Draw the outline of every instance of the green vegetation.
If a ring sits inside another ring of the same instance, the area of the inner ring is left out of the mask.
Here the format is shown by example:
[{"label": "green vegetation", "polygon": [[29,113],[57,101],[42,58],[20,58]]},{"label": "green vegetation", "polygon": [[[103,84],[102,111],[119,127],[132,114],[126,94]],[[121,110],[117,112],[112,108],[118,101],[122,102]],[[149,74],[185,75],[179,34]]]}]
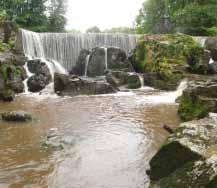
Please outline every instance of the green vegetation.
[{"label": "green vegetation", "polygon": [[9,45],[0,41],[0,52],[4,52],[10,49]]},{"label": "green vegetation", "polygon": [[95,26],[88,28],[86,31],[86,33],[101,33],[101,30],[96,26]]},{"label": "green vegetation", "polygon": [[187,61],[188,57],[192,56],[191,52],[197,49],[202,49],[190,36],[184,35],[149,35],[142,39],[139,43],[136,51],[134,67],[139,72],[153,72],[157,73],[162,76],[170,78],[171,75],[176,67],[176,71],[179,70],[178,67],[179,65],[184,66],[182,65],[187,65]]},{"label": "green vegetation", "polygon": [[64,16],[65,10],[65,0],[33,0],[35,1],[29,0],[0,0],[0,15],[1,19],[0,20],[5,19],[3,20],[15,22],[18,26],[31,30],[41,32],[45,31],[60,32],[64,31],[64,27],[66,23],[66,20]]},{"label": "green vegetation", "polygon": [[2,64],[0,68],[1,72],[2,75],[4,80],[7,82],[7,80],[10,78],[7,78],[11,75],[8,75],[10,72],[17,77],[17,76],[21,76],[21,70],[19,68],[12,64]]},{"label": "green vegetation", "polygon": [[175,89],[180,80],[181,80],[186,72],[187,65],[190,65],[190,71],[198,71],[199,67],[201,70],[201,66],[203,62],[203,58],[204,52],[203,48],[198,45],[190,36],[186,35],[178,35],[168,34],[166,35],[147,35],[139,41],[137,48],[135,52],[132,60],[134,68],[137,72],[145,73],[149,73],[148,81],[146,84],[162,89],[171,90]]},{"label": "green vegetation", "polygon": [[184,1],[176,0],[148,0],[144,2],[139,14],[136,19],[137,31],[140,33],[164,33],[181,32],[186,34],[195,35],[217,35],[217,2],[216,0],[205,0],[207,1],[199,0],[182,0]]},{"label": "green vegetation", "polygon": [[102,32],[107,33],[120,33],[135,34],[136,32],[136,30],[134,28],[124,27],[114,27],[116,28],[106,29]]},{"label": "green vegetation", "polygon": [[193,97],[190,96],[186,94],[182,96],[181,99],[179,107],[179,114],[182,121],[191,121],[189,120],[204,118],[209,112],[209,108],[203,102],[199,100],[199,98],[195,96]]},{"label": "green vegetation", "polygon": [[137,31],[133,28],[127,27],[115,27],[110,29],[100,30],[100,28],[96,26],[95,26],[88,28],[86,31],[86,33],[120,33],[135,34],[136,32]]}]

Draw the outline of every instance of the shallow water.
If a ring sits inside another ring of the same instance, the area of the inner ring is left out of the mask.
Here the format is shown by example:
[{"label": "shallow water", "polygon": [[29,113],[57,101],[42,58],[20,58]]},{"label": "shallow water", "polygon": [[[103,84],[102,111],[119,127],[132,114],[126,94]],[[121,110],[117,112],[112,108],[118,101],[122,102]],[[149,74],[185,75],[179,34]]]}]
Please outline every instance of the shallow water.
[{"label": "shallow water", "polygon": [[[36,120],[27,124],[15,124],[0,122],[0,188],[102,188],[147,188],[149,182],[146,172],[149,160],[164,141],[168,135],[162,128],[163,123],[172,126],[177,126],[179,122],[177,115],[177,106],[171,99],[173,94],[169,93],[162,93],[152,90],[142,90],[135,92],[121,93],[113,95],[91,96],[92,97],[83,96],[68,98],[61,98],[55,97],[49,98],[39,97],[21,96],[17,97],[15,102],[11,103],[0,103],[0,111],[13,110],[24,110],[33,114]],[[42,147],[45,135],[49,133],[52,129],[57,131],[65,137],[73,138],[73,142],[64,151],[58,152],[54,152],[48,151]]]}]

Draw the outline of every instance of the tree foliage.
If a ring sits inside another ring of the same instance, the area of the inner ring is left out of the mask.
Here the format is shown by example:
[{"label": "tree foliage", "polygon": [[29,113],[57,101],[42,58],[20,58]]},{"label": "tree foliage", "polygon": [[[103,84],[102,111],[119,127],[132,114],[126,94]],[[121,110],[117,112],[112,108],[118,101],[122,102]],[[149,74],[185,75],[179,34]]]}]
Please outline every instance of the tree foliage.
[{"label": "tree foliage", "polygon": [[134,28],[124,27],[114,27],[116,28],[107,29],[102,32],[107,33],[120,33],[135,34],[136,32],[136,30]]},{"label": "tree foliage", "polygon": [[58,32],[64,30],[64,27],[66,23],[66,21],[64,16],[65,12],[65,0],[0,0],[0,12],[4,12],[7,20],[12,21],[16,23],[21,27],[35,31],[54,31]]},{"label": "tree foliage", "polygon": [[86,33],[101,33],[101,30],[96,26],[95,26],[88,28],[86,31]]},{"label": "tree foliage", "polygon": [[49,31],[54,32],[62,32],[66,29],[64,29],[66,23],[66,19],[64,15],[66,10],[66,2],[63,0],[51,0],[50,7],[49,5],[50,14],[48,20],[49,20],[48,29]]},{"label": "tree foliage", "polygon": [[159,33],[178,32],[182,32],[187,34],[198,35],[211,35],[216,34],[217,20],[217,0],[205,0],[207,1],[201,0],[147,0],[143,5],[143,6],[140,10],[139,14],[136,19],[137,31],[140,33]]}]

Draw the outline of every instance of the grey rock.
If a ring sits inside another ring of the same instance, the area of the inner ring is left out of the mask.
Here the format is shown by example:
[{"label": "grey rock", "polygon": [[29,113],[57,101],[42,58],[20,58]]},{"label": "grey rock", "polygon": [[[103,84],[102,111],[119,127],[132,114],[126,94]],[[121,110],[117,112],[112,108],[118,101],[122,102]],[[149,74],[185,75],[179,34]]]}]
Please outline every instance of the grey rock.
[{"label": "grey rock", "polygon": [[[217,139],[216,135],[217,131],[217,114],[210,114],[210,116],[204,119],[188,122],[181,124],[179,128],[170,136],[162,147],[152,159],[150,162],[150,177],[153,184],[149,187],[170,188],[175,187],[180,188],[197,187],[201,187],[198,185],[203,185],[205,186],[200,186],[205,188],[217,175],[210,172],[208,175],[209,168],[207,169],[206,167],[213,156],[215,156],[212,164],[215,164],[214,169],[216,173],[217,167],[217,146],[216,148]],[[204,178],[203,184],[199,184],[202,177]],[[201,169],[198,174],[196,170],[201,168]],[[198,166],[194,164],[202,164]]]},{"label": "grey rock", "polygon": [[26,112],[22,111],[12,111],[10,112],[6,112],[1,114],[2,118],[4,121],[15,122],[27,122],[32,120],[32,115]]},{"label": "grey rock", "polygon": [[74,75],[66,76],[68,75],[57,74],[57,72],[54,76],[54,89],[56,93],[62,96],[67,96],[86,95],[91,95],[102,94],[113,93],[117,91],[110,85],[105,81],[89,80],[82,79]]},{"label": "grey rock", "polygon": [[217,37],[208,37],[205,42],[205,48],[209,50],[210,52],[211,50],[211,56],[213,60],[217,61]]}]

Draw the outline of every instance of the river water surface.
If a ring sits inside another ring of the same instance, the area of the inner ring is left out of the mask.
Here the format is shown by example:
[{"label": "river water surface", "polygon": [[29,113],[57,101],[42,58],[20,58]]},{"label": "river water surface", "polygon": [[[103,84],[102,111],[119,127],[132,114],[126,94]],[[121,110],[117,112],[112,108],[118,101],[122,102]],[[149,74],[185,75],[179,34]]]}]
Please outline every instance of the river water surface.
[{"label": "river water surface", "polygon": [[[15,102],[11,103],[0,103],[0,112],[14,110],[23,110],[32,113],[37,120],[26,124],[19,124],[0,122],[0,188],[106,188],[147,188],[149,182],[146,172],[148,165],[150,159],[165,140],[168,135],[162,128],[163,123],[173,127],[177,126],[179,122],[177,115],[177,105],[173,102],[174,93],[163,93],[152,90],[140,90],[135,92],[121,93],[113,95],[91,96],[80,96],[71,98],[18,96]],[[42,146],[46,135],[53,131],[57,132],[65,137],[73,138],[73,142],[63,151],[48,151]]]}]

